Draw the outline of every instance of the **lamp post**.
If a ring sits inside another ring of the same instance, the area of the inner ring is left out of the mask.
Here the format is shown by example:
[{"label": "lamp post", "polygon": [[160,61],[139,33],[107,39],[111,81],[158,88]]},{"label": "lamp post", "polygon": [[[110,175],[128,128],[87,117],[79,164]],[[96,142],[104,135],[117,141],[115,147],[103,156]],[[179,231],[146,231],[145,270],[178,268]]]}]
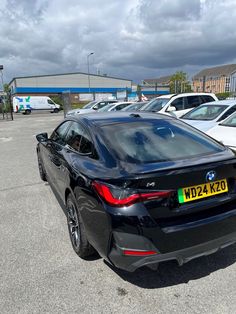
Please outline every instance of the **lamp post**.
[{"label": "lamp post", "polygon": [[4,116],[5,104],[4,93],[4,89],[3,74],[3,65],[0,65],[1,78],[1,82],[3,95],[3,101],[2,110],[3,118],[4,120]]},{"label": "lamp post", "polygon": [[87,55],[87,60],[88,74],[88,79],[89,91],[89,95],[90,93],[90,76],[89,61],[89,57],[95,53],[93,52],[91,52],[91,53]]}]

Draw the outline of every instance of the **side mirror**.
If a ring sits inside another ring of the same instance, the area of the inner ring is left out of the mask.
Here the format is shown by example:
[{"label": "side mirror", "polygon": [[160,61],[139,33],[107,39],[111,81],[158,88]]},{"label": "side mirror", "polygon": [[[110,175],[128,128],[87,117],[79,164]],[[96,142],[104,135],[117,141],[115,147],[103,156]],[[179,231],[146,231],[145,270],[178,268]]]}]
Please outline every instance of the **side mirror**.
[{"label": "side mirror", "polygon": [[172,112],[176,111],[176,108],[175,107],[170,105],[167,109],[166,111],[168,112]]},{"label": "side mirror", "polygon": [[41,134],[37,134],[36,137],[37,140],[40,144],[40,142],[44,142],[48,141],[48,133],[39,133]]},{"label": "side mirror", "polygon": [[98,106],[96,104],[93,108],[94,110],[98,110]]}]

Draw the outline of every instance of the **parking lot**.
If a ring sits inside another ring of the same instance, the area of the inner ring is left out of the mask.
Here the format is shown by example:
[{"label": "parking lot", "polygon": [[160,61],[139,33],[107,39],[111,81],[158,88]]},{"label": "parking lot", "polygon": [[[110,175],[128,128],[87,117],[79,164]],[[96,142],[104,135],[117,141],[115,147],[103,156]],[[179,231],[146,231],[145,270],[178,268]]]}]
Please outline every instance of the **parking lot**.
[{"label": "parking lot", "polygon": [[180,267],[174,262],[168,262],[161,264],[158,271],[152,271],[148,268],[144,268],[131,273],[114,269],[98,257],[91,260],[82,260],[75,254],[71,246],[67,229],[66,219],[63,211],[48,184],[40,180],[38,172],[35,148],[36,144],[35,134],[45,131],[50,133],[53,129],[63,118],[63,114],[35,113],[29,116],[19,115],[14,115],[14,121],[0,121],[0,208],[0,313],[145,313],[236,313],[236,245],[229,247],[210,256],[198,258]]}]

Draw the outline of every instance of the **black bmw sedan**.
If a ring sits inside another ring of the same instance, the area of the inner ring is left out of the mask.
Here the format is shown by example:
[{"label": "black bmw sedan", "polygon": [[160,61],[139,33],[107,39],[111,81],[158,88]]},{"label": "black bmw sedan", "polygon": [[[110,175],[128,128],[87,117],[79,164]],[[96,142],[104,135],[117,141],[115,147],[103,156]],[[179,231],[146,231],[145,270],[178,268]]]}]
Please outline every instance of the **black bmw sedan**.
[{"label": "black bmw sedan", "polygon": [[37,152],[39,169],[41,178],[48,181],[55,192],[65,204],[69,233],[72,245],[76,253],[83,258],[93,254],[95,250],[110,263],[119,268],[132,271],[142,266],[156,264],[162,261],[176,259],[180,265],[194,258],[209,254],[236,242],[236,156],[232,151],[204,134],[181,121],[166,115],[147,113],[118,112],[74,116],[65,120],[55,129],[50,137],[45,133],[37,134]]}]

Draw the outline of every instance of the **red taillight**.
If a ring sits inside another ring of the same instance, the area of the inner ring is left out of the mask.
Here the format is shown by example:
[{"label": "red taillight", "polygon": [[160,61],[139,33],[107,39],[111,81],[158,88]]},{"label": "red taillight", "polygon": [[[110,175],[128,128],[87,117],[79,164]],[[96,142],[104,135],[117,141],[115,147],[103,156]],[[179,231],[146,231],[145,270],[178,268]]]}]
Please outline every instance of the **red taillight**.
[{"label": "red taillight", "polygon": [[146,251],[130,250],[123,250],[123,254],[127,256],[143,256],[154,255],[158,253],[154,251]]},{"label": "red taillight", "polygon": [[124,190],[122,190],[118,188],[116,190],[116,195],[118,190],[122,191],[118,197],[113,195],[114,191],[112,194],[112,188],[100,182],[96,181],[95,180],[92,184],[95,189],[100,196],[108,203],[113,206],[129,206],[135,203],[140,202],[147,200],[149,200],[168,197],[171,193],[171,191],[158,191],[146,193],[130,192],[130,195],[127,195],[128,191],[127,189],[126,191],[126,195],[124,195]]}]

